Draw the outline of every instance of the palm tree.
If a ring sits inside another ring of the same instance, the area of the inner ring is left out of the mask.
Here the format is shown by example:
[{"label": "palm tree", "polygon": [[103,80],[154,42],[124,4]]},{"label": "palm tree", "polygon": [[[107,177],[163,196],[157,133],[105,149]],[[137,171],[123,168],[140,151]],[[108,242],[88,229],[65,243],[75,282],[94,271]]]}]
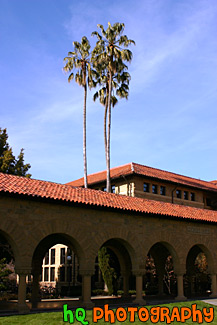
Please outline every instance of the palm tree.
[{"label": "palm tree", "polygon": [[[109,79],[108,74],[105,70],[104,72],[100,71],[102,72],[98,74],[97,83],[103,86],[101,88],[94,94],[93,99],[94,100],[99,99],[100,103],[105,107],[104,118],[104,137],[105,155],[106,159],[107,157],[107,125],[108,105],[108,101]],[[117,90],[116,91],[116,95],[120,98],[124,98],[128,99],[128,92],[129,88],[130,74],[127,72],[123,71],[120,73],[116,73],[113,77],[112,84],[112,88]],[[111,106],[114,107],[118,102],[118,101],[117,97],[113,94],[112,93],[111,100]]]},{"label": "palm tree", "polygon": [[76,70],[75,80],[79,85],[83,87],[84,91],[83,119],[83,150],[84,172],[84,187],[87,188],[87,165],[86,142],[86,112],[87,90],[87,83],[90,88],[96,85],[92,77],[92,72],[90,60],[90,43],[86,37],[82,37],[81,43],[77,42],[73,42],[74,50],[73,52],[68,52],[68,57],[65,57],[64,60],[66,63],[63,69],[67,72],[71,72],[68,78],[68,82],[74,79],[74,75],[73,70]]},{"label": "palm tree", "polygon": [[[111,123],[111,115],[112,93],[113,88],[112,81],[116,72],[121,73],[121,71],[126,70],[126,66],[123,62],[130,62],[132,59],[132,53],[129,49],[125,49],[131,44],[135,44],[135,42],[127,37],[126,35],[122,35],[125,27],[124,23],[116,23],[112,26],[109,22],[107,30],[104,29],[103,25],[97,25],[97,27],[101,29],[102,36],[96,31],[91,34],[97,36],[98,40],[94,49],[92,53],[92,58],[93,64],[99,72],[105,68],[107,72],[108,84],[106,87],[108,88],[108,97],[106,98],[107,104],[105,102],[105,108],[107,107],[108,111],[107,132],[106,154],[107,176],[107,192],[111,192],[110,175],[110,145]],[[124,48],[120,47],[124,45]]]}]

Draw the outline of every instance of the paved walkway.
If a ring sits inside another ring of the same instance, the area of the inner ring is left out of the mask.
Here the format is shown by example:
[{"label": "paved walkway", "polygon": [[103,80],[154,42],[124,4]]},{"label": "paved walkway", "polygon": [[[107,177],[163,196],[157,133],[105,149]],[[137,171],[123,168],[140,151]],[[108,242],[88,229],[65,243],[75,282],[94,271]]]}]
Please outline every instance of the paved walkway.
[{"label": "paved walkway", "polygon": [[[44,299],[38,303],[38,309],[31,309],[31,314],[32,313],[51,312],[62,311],[63,304],[68,304],[71,310],[76,309],[80,303],[78,298],[64,298],[62,299]],[[109,304],[110,308],[125,307],[132,306],[136,306],[133,302],[134,297],[123,299],[125,298],[107,296],[103,297],[92,297],[92,300],[96,306],[100,307],[106,304]],[[7,316],[19,314],[16,309],[17,301],[9,301],[11,302],[0,303],[0,316]],[[176,301],[170,297],[166,296],[157,299],[157,297],[146,297],[146,303],[143,305],[158,305],[162,304],[175,303]],[[190,301],[201,300],[206,303],[217,306],[217,298],[202,299],[195,297],[187,300]],[[31,308],[31,305],[28,301],[27,304]]]},{"label": "paved walkway", "polygon": [[217,299],[215,298],[211,299],[202,300],[203,302],[217,306]]}]

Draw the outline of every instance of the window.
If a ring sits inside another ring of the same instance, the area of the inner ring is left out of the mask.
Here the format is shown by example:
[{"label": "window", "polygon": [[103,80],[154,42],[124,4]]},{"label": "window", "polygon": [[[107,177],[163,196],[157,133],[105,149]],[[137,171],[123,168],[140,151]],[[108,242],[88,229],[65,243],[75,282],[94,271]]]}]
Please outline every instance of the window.
[{"label": "window", "polygon": [[46,252],[44,262],[45,265],[49,264],[49,252]]},{"label": "window", "polygon": [[160,193],[161,195],[165,195],[166,194],[166,190],[165,186],[160,186]]},{"label": "window", "polygon": [[188,191],[184,191],[184,200],[188,200]]},{"label": "window", "polygon": [[102,190],[106,192],[107,190],[107,188],[105,186]]},{"label": "window", "polygon": [[148,183],[144,183],[143,186],[144,193],[145,192],[149,192],[149,184]]},{"label": "window", "polygon": [[207,206],[211,206],[211,199],[210,198],[206,198],[206,204]]},{"label": "window", "polygon": [[50,281],[52,281],[50,282],[55,281],[55,269],[56,268],[52,267],[50,269]]},{"label": "window", "polygon": [[65,264],[65,248],[60,248],[60,264]]},{"label": "window", "polygon": [[152,192],[153,194],[157,194],[157,185],[154,185],[153,183],[152,188]]},{"label": "window", "polygon": [[50,268],[46,267],[44,269],[44,281],[46,281],[47,283],[48,279],[48,275],[49,269]]},{"label": "window", "polygon": [[181,198],[181,190],[176,190],[176,194],[177,198]]},{"label": "window", "polygon": [[51,249],[51,264],[55,264],[55,249]]},{"label": "window", "polygon": [[195,201],[195,193],[191,192],[191,201]]},{"label": "window", "polygon": [[112,193],[115,193],[115,185],[112,185],[111,190]]}]

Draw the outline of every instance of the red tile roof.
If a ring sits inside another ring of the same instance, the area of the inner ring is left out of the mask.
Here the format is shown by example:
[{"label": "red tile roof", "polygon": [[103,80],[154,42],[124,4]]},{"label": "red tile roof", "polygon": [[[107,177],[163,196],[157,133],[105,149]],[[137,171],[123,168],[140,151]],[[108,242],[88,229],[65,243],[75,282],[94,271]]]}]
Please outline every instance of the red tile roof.
[{"label": "red tile roof", "polygon": [[[122,166],[111,168],[111,178],[114,179],[118,178],[122,176],[133,175],[140,175],[157,179],[172,182],[177,184],[184,185],[205,190],[213,191],[217,191],[217,183],[213,182],[209,182],[189,177],[170,172],[150,167],[138,164],[133,162]],[[106,180],[106,171],[103,171],[89,175],[88,176],[88,182],[90,185],[102,182]],[[82,177],[80,179],[67,183],[67,185],[80,186],[84,186],[84,181]]]},{"label": "red tile roof", "polygon": [[149,214],[154,214],[162,216],[168,216],[180,219],[187,219],[201,221],[205,221],[217,223],[217,211],[194,208],[186,206],[156,201],[133,197],[123,196],[90,189],[85,189],[80,187],[76,187],[32,179],[0,173],[0,193],[8,193],[27,196],[25,197],[31,197],[51,199],[65,202],[83,204],[90,206],[117,209],[117,210]]}]

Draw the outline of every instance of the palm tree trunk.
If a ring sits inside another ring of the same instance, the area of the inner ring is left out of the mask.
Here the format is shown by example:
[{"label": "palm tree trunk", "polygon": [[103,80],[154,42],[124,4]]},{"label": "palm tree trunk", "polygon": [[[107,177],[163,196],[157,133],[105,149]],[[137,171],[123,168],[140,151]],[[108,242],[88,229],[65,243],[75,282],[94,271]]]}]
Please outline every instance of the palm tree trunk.
[{"label": "palm tree trunk", "polygon": [[104,113],[104,139],[105,153],[105,157],[107,161],[107,121],[108,105],[108,95],[106,94],[105,112]]},{"label": "palm tree trunk", "polygon": [[110,174],[110,143],[111,125],[111,101],[112,83],[112,73],[110,70],[109,75],[109,86],[108,103],[108,122],[107,139],[107,157],[106,161],[107,167],[107,192],[111,192]]},{"label": "palm tree trunk", "polygon": [[83,153],[84,171],[84,187],[87,188],[87,162],[86,145],[86,109],[87,91],[87,87],[85,83],[84,88],[84,101],[83,118]]}]

